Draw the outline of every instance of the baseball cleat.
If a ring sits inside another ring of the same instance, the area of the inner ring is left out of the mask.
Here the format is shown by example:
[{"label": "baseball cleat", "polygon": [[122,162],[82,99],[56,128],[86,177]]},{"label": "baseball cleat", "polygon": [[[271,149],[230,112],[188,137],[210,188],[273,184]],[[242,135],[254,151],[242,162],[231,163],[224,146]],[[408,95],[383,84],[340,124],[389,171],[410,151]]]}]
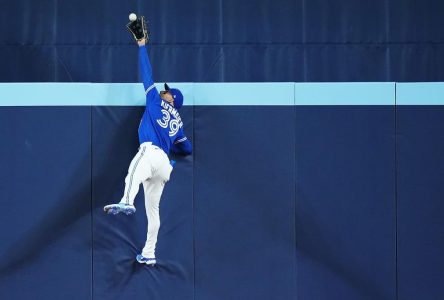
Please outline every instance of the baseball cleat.
[{"label": "baseball cleat", "polygon": [[117,203],[119,204],[113,204],[107,205],[104,207],[104,211],[108,214],[112,214],[115,215],[120,213],[124,213],[127,215],[131,215],[135,213],[136,212],[136,208],[132,205],[121,203]]},{"label": "baseball cleat", "polygon": [[136,257],[137,262],[141,263],[142,264],[146,264],[152,266],[154,266],[156,263],[156,259],[154,258],[147,258],[140,254],[139,253]]}]

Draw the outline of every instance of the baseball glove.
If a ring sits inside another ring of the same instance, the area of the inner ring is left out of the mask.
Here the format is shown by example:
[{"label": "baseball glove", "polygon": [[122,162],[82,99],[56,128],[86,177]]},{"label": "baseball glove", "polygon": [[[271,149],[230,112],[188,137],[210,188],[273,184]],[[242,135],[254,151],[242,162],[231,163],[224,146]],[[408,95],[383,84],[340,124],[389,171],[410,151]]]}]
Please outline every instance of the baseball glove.
[{"label": "baseball glove", "polygon": [[127,29],[131,32],[134,37],[136,41],[138,41],[145,38],[148,41],[149,38],[148,35],[149,34],[146,22],[144,16],[140,16],[134,21],[130,22],[126,25]]}]

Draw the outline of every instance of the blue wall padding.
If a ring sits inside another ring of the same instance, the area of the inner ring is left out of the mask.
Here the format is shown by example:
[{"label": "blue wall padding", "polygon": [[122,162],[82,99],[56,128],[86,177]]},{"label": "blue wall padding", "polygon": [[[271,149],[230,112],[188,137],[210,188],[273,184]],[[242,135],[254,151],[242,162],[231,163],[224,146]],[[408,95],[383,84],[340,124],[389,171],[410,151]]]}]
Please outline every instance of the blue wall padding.
[{"label": "blue wall padding", "polygon": [[196,299],[295,299],[295,258],[294,197],[295,193],[294,178],[295,149],[294,136],[294,106],[258,107],[240,106],[236,108],[230,107],[195,107],[195,164],[194,168],[195,254],[195,269]]},{"label": "blue wall padding", "polygon": [[[309,45],[304,49],[305,55],[305,60],[311,62],[305,71],[307,80],[303,81],[322,82],[334,81],[330,78],[335,78],[335,81],[390,81],[392,77],[388,67],[381,68],[381,66],[387,66],[390,60],[387,57],[387,49],[379,46],[373,46],[358,44],[353,45],[332,44],[322,47],[318,45]],[[364,64],[359,63],[368,60],[368,63]],[[345,65],[350,67],[344,68]]]},{"label": "blue wall padding", "polygon": [[146,17],[150,28],[151,59],[156,81],[229,82],[357,81],[444,81],[444,33],[441,29],[444,16],[444,0],[325,1],[321,0],[223,0],[213,1],[191,0],[186,1],[174,0],[127,1],[109,0],[77,0],[73,6],[69,1],[49,0],[43,1],[17,0],[0,2],[0,18],[6,26],[0,27],[0,81],[9,82],[25,81],[78,82],[134,82],[138,80],[135,43],[125,27],[129,13],[133,11]]},{"label": "blue wall padding", "polygon": [[444,162],[443,158],[444,150],[444,106],[403,106],[397,108],[397,161],[398,165],[397,176],[398,222],[398,259],[399,299],[411,300],[416,299],[440,299],[444,294],[443,278],[444,262],[443,250],[444,246],[444,203],[443,199],[444,191]]},{"label": "blue wall padding", "polygon": [[296,240],[297,262],[297,283],[298,299],[395,299],[396,291],[396,244],[394,175],[395,173],[394,106],[296,106]]},{"label": "blue wall padding", "polygon": [[[144,108],[136,107],[94,107],[92,117],[92,132],[93,216],[93,230],[94,238],[93,257],[94,265],[93,280],[94,284],[93,295],[96,299],[193,299],[194,260],[193,255],[193,171],[191,158],[176,158],[177,164],[172,174],[170,183],[166,185],[160,206],[161,218],[161,225],[156,253],[159,265],[155,268],[145,268],[135,261],[135,257],[143,247],[146,239],[147,224],[142,187],[135,201],[137,212],[135,216],[108,216],[103,211],[103,205],[120,201],[124,190],[124,180],[130,163],[138,148],[137,130]],[[181,112],[185,125],[185,130],[192,140],[193,107],[185,107]]]},{"label": "blue wall padding", "polygon": [[91,164],[90,145],[91,138],[90,107],[1,107],[0,112],[0,196],[2,210],[0,232],[0,299],[90,299],[92,283],[91,279],[92,247],[91,224]]},{"label": "blue wall padding", "polygon": [[343,300],[406,299],[439,299],[444,292],[440,284],[443,277],[443,170],[442,155],[444,151],[443,126],[444,110],[442,106],[346,105],[214,106],[185,106],[181,111],[187,134],[195,147],[193,157],[180,158],[165,189],[160,208],[162,221],[157,251],[159,264],[155,269],[137,264],[134,259],[144,244],[147,224],[142,193],[136,199],[137,214],[131,217],[105,215],[102,206],[121,200],[127,168],[138,147],[137,130],[143,110],[141,106],[37,107],[0,107],[0,203],[2,210],[0,233],[0,299],[265,299],[339,299]]}]

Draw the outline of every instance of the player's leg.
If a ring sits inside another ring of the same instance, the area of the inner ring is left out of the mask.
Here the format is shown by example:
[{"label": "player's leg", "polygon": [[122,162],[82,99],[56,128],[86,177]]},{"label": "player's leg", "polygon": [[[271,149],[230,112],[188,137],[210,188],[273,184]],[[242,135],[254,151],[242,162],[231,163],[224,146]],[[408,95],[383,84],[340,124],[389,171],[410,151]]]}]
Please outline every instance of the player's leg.
[{"label": "player's leg", "polygon": [[151,176],[151,170],[149,156],[147,146],[141,146],[138,152],[132,160],[128,169],[128,173],[125,179],[125,187],[124,194],[122,198],[118,204],[114,204],[108,205],[104,207],[105,212],[112,214],[117,214],[123,212],[126,214],[131,214],[135,213],[134,200],[139,190],[139,187],[141,183]]},{"label": "player's leg", "polygon": [[158,233],[160,226],[160,216],[159,209],[160,201],[164,186],[165,182],[156,177],[142,183],[144,184],[145,201],[145,206],[148,223],[147,233],[147,237],[145,245],[142,251],[142,257],[154,260],[153,263],[155,263],[155,248],[157,243]]},{"label": "player's leg", "polygon": [[125,179],[125,187],[124,194],[120,202],[127,205],[134,205],[134,200],[139,190],[139,185],[151,176],[151,169],[150,164],[149,153],[149,148],[146,146],[141,146],[138,152],[131,162],[131,163],[128,169],[128,173]]},{"label": "player's leg", "polygon": [[[160,229],[160,218],[159,207],[161,198],[165,184],[169,179],[172,168],[168,160],[161,157],[160,160],[161,164],[159,169],[157,169],[153,177],[143,183],[144,189],[146,214],[148,220],[147,239],[141,255],[137,257],[138,262],[149,264],[155,264],[155,250],[157,242],[159,227]],[[146,259],[146,261],[142,260]]]}]

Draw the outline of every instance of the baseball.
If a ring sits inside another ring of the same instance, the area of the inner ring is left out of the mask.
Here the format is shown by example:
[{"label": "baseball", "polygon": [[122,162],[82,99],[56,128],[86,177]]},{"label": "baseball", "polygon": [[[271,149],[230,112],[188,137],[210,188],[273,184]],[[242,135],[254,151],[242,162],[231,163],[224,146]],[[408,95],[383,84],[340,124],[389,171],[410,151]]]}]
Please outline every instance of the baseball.
[{"label": "baseball", "polygon": [[135,21],[137,18],[136,14],[135,13],[131,13],[129,16],[129,20],[131,21]]}]

